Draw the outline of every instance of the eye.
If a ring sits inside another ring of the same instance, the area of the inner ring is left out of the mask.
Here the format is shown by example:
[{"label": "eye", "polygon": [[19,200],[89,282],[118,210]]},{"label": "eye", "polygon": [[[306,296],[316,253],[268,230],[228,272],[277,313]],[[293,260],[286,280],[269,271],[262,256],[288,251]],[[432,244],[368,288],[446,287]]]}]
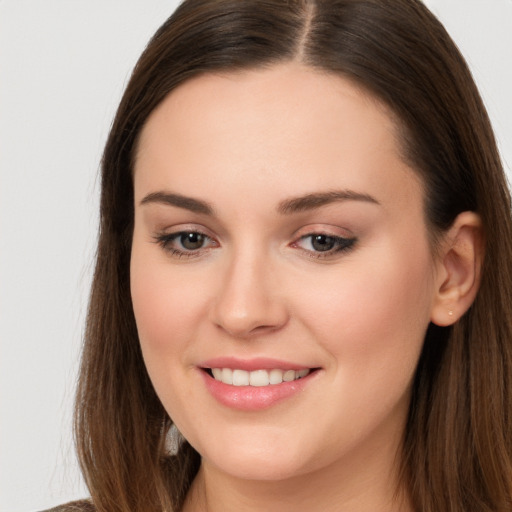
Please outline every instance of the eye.
[{"label": "eye", "polygon": [[192,230],[188,231],[184,231],[168,234],[162,234],[155,236],[155,241],[165,250],[174,256],[181,257],[188,257],[199,256],[202,251],[218,245],[217,242],[207,235],[201,232]]},{"label": "eye", "polygon": [[184,249],[193,251],[202,248],[207,238],[204,234],[196,232],[186,232],[178,234],[177,239],[181,245]]},{"label": "eye", "polygon": [[346,238],[338,236],[320,233],[313,233],[302,236],[294,245],[310,253],[312,257],[326,257],[352,248],[356,241],[356,238]]},{"label": "eye", "polygon": [[329,251],[333,249],[336,245],[336,239],[331,236],[320,234],[316,234],[314,235],[309,235],[307,238],[313,250],[321,252]]}]

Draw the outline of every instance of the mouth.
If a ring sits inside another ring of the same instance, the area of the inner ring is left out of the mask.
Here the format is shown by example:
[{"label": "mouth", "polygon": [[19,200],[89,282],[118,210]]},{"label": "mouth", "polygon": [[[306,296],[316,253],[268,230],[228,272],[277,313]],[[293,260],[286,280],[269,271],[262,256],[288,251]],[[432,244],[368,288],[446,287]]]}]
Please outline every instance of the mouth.
[{"label": "mouth", "polygon": [[208,375],[217,381],[227,385],[238,386],[263,387],[272,386],[295,381],[306,377],[312,373],[318,370],[318,368],[289,369],[285,370],[277,368],[273,369],[258,369],[251,371],[241,369],[225,368],[216,367],[218,368],[202,368]]},{"label": "mouth", "polygon": [[295,397],[304,396],[302,392],[308,389],[317,389],[315,383],[323,372],[321,367],[309,367],[296,362],[263,357],[257,357],[249,360],[232,357],[218,357],[201,362],[197,367],[207,390],[222,405],[234,410],[247,411],[259,411]]}]

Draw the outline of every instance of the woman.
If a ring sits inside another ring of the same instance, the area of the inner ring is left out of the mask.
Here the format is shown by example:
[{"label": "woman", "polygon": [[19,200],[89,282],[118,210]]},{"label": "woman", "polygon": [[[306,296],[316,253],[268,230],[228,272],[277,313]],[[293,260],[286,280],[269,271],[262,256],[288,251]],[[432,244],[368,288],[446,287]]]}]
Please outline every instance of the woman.
[{"label": "woman", "polygon": [[100,237],[76,407],[76,439],[83,471],[96,511],[165,510],[204,511],[254,510],[507,511],[512,510],[511,410],[511,239],[510,199],[487,115],[465,63],[439,22],[417,0],[299,0],[186,0],[156,34],[138,62],[117,113],[104,154]]}]

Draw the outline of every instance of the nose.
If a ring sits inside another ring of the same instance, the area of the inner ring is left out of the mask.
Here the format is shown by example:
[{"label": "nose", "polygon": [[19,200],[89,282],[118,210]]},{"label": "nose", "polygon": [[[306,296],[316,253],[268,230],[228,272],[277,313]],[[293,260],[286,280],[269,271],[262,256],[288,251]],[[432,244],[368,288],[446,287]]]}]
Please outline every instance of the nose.
[{"label": "nose", "polygon": [[288,311],[282,288],[276,271],[267,257],[258,257],[255,253],[249,254],[245,250],[245,256],[241,254],[234,255],[224,271],[219,277],[219,283],[218,294],[211,309],[211,318],[214,324],[234,338],[244,339],[253,337],[259,334],[269,333],[280,329],[289,321]]}]

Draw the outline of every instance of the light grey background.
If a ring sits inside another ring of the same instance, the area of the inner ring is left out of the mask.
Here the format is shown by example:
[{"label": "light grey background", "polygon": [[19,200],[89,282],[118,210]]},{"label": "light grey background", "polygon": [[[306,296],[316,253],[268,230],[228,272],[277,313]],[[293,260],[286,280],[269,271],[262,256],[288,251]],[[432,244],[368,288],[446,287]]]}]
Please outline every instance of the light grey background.
[{"label": "light grey background", "polygon": [[[77,469],[70,432],[72,402],[96,236],[98,193],[97,175],[102,148],[116,107],[130,71],[149,37],[175,8],[177,0],[0,0],[0,437],[0,510],[7,512],[36,511],[87,494]],[[512,159],[512,0],[432,0],[424,2],[441,18],[467,58],[490,112],[509,175]]]}]

